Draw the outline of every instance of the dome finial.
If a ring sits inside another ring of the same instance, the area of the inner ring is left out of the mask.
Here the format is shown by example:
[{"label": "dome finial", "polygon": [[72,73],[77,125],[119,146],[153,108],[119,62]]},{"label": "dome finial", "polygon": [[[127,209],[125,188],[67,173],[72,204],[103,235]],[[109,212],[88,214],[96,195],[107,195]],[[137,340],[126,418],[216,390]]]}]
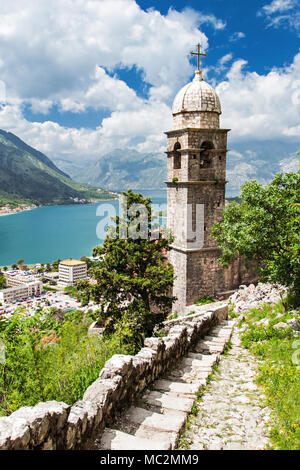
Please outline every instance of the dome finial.
[{"label": "dome finial", "polygon": [[[197,45],[198,52],[194,52],[192,51],[189,53],[193,56],[196,55],[197,57],[197,69],[196,74],[199,75],[200,77],[200,79],[202,79],[202,75],[200,67],[200,58],[201,56],[205,57],[208,55],[204,53],[201,53],[201,46],[199,42]],[[198,74],[197,73],[198,71]]]}]

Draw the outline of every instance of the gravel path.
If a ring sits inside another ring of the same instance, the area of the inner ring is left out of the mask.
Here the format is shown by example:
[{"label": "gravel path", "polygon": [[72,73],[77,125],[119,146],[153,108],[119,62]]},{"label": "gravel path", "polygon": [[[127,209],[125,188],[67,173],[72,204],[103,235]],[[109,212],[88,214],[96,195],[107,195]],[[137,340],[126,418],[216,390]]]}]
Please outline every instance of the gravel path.
[{"label": "gravel path", "polygon": [[226,355],[222,356],[220,364],[213,376],[212,380],[207,387],[202,398],[198,404],[199,412],[196,417],[192,417],[181,439],[180,449],[188,448],[192,450],[226,450],[257,450],[266,449],[269,442],[268,435],[268,424],[270,413],[269,409],[264,406],[264,396],[254,381],[257,361],[248,351],[241,347],[236,327],[232,337],[232,347]]}]

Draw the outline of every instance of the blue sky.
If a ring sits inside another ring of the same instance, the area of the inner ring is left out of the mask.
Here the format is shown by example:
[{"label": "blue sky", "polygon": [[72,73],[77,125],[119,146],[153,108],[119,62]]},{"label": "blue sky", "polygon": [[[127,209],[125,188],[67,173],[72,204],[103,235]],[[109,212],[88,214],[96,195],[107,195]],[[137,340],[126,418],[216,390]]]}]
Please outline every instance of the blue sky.
[{"label": "blue sky", "polygon": [[[264,14],[262,7],[269,3],[258,0],[206,0],[200,1],[196,0],[184,1],[155,1],[142,0],[135,2],[145,11],[152,9],[158,11],[163,15],[167,15],[169,9],[180,11],[192,9],[208,16],[213,15],[225,25],[217,29],[209,22],[201,25],[201,30],[205,33],[209,40],[208,56],[203,62],[204,67],[214,67],[219,60],[227,54],[232,54],[233,59],[242,58],[248,60],[246,70],[263,74],[268,73],[274,66],[281,67],[292,62],[294,57],[299,50],[299,40],[297,40],[297,28],[289,27],[288,21],[283,21],[280,27],[271,27],[268,15]],[[26,106],[24,114],[29,121],[44,121],[48,119],[54,120],[60,124],[70,127],[90,127],[95,129],[104,117],[108,117],[109,113],[106,109],[95,110],[91,108],[85,113],[80,114],[67,112],[58,112],[57,105],[46,115],[30,112],[30,107]],[[138,65],[131,67],[114,67],[113,71],[107,70],[110,75],[117,74],[118,78],[125,81],[129,87],[133,88],[140,97],[147,98],[150,86],[147,82],[143,81],[143,75],[142,70],[138,70]],[[207,74],[208,79],[220,81],[224,78],[224,69],[217,73],[214,69]],[[196,59],[191,59],[192,63],[196,64]],[[276,17],[276,12],[269,18]],[[289,3],[283,1],[283,5]]]},{"label": "blue sky", "polygon": [[205,79],[216,88],[221,100],[223,112],[220,125],[231,128],[230,143],[241,168],[247,164],[247,151],[252,152],[252,142],[261,142],[261,148],[274,139],[290,150],[300,148],[300,0],[176,0],[170,1],[130,0],[22,0],[1,0],[0,20],[0,128],[13,132],[56,161],[82,162],[99,158],[115,148],[135,148],[141,151],[163,152],[166,142],[163,132],[172,126],[171,105],[178,90],[192,79],[196,61],[189,58],[189,52],[200,41],[208,54],[202,65]]}]

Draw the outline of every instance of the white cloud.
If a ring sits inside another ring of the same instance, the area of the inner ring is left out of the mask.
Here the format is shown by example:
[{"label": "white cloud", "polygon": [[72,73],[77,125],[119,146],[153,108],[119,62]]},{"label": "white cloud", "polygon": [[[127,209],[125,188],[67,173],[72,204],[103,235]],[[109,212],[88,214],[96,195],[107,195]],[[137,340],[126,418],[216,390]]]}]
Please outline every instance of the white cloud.
[{"label": "white cloud", "polygon": [[[224,29],[226,23],[212,15],[204,15],[189,8],[179,12],[171,8],[165,16],[153,8],[143,11],[134,0],[50,0],[38,2],[34,0],[2,0],[0,20],[0,76],[6,86],[6,105],[0,109],[0,127],[14,132],[30,144],[52,157],[73,156],[78,159],[94,158],[116,147],[139,145],[140,150],[153,147],[155,151],[165,145],[163,130],[171,127],[170,101],[177,91],[188,79],[193,69],[189,59],[189,52],[193,44],[200,42],[204,48],[208,48],[208,38],[199,29],[202,24],[209,24],[216,30]],[[111,114],[95,130],[66,128],[54,122],[28,122],[21,113],[25,105],[30,106],[32,112],[47,115],[55,104],[60,112],[85,113],[89,108],[109,110]],[[135,67],[141,74],[143,82],[149,86],[149,99],[143,99],[117,75],[118,69]]]},{"label": "white cloud", "polygon": [[266,16],[267,22],[268,27],[273,27],[277,28],[283,26],[296,31],[300,36],[300,21],[299,0],[274,0],[269,4],[265,5],[257,12],[258,16]]},{"label": "white cloud", "polygon": [[35,100],[35,110],[38,100],[47,100],[68,99],[71,93],[79,109],[86,105],[78,100],[90,99],[95,85],[95,78],[101,85],[101,77],[95,77],[94,70],[96,64],[112,71],[120,66],[125,67],[135,66],[143,72],[144,80],[154,87],[171,86],[173,91],[190,75],[192,68],[187,56],[192,45],[200,42],[205,49],[208,45],[207,37],[198,29],[201,24],[208,23],[217,30],[225,28],[225,23],[212,15],[205,15],[188,8],[179,13],[171,8],[165,16],[153,9],[144,12],[133,0],[51,0],[40,2],[33,0],[1,0],[0,29],[0,68],[1,78],[6,84],[8,94],[27,100]]},{"label": "white cloud", "polygon": [[283,139],[292,138],[295,142],[300,140],[300,64],[300,53],[295,56],[293,63],[284,69],[274,69],[265,75],[260,75],[255,72],[245,72],[244,68],[247,62],[243,60],[235,61],[227,75],[227,80],[220,83],[217,88],[217,92],[220,96],[223,112],[221,123],[223,127],[232,128],[231,136],[232,140],[250,139],[254,140]]},{"label": "white cloud", "polygon": [[219,64],[222,65],[223,65],[228,62],[231,61],[233,56],[232,53],[229,53],[225,55],[219,60]]},{"label": "white cloud", "polygon": [[262,11],[267,14],[272,14],[278,12],[282,12],[291,9],[295,6],[295,0],[273,0],[271,3],[266,5],[262,7]]},{"label": "white cloud", "polygon": [[[176,93],[187,81],[193,68],[188,59],[188,54],[194,44],[200,41],[205,49],[208,45],[207,37],[198,29],[205,21],[217,30],[224,28],[225,23],[213,16],[207,16],[187,8],[181,12],[170,9],[165,16],[154,10],[144,11],[132,0],[112,0],[100,0],[50,0],[38,3],[33,0],[2,0],[0,22],[0,77],[6,85],[7,105],[0,108],[0,127],[18,135],[31,145],[52,157],[79,160],[94,159],[115,148],[134,147],[141,151],[164,151],[166,142],[163,132],[172,128],[171,102]],[[300,53],[291,65],[283,69],[275,69],[265,75],[245,71],[246,61],[241,59],[233,63],[226,77],[217,87],[223,110],[221,125],[232,129],[230,134],[232,142],[246,139],[257,140],[276,139],[299,140],[300,130]],[[109,110],[110,114],[96,129],[77,129],[64,127],[54,122],[28,122],[22,112],[25,104],[32,106],[32,111],[47,114],[54,104],[62,111],[84,113],[88,108]],[[117,75],[119,68],[134,66],[141,72],[142,78],[150,87],[148,99],[143,99]],[[215,68],[223,71],[229,66],[233,55],[229,53],[221,58]],[[251,171],[248,167],[239,167],[242,174]],[[236,36],[244,37],[244,33],[239,32]]]},{"label": "white cloud", "polygon": [[233,33],[229,38],[229,41],[234,42],[240,39],[242,39],[246,37],[245,33],[241,32],[237,32]]}]

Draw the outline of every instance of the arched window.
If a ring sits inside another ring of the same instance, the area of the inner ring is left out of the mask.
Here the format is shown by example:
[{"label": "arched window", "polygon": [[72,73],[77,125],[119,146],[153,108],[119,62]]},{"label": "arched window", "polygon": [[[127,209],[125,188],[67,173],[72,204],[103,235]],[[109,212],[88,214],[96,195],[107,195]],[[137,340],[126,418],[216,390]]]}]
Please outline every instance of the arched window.
[{"label": "arched window", "polygon": [[173,168],[176,169],[181,169],[181,154],[179,151],[181,148],[181,146],[179,142],[176,142],[174,146],[174,150],[173,154],[174,162]]},{"label": "arched window", "polygon": [[211,143],[213,142],[205,141],[201,144],[201,148],[202,150],[200,156],[200,168],[210,168],[211,166],[212,161],[211,160],[211,154],[210,150],[213,149],[214,149],[214,145]]}]

